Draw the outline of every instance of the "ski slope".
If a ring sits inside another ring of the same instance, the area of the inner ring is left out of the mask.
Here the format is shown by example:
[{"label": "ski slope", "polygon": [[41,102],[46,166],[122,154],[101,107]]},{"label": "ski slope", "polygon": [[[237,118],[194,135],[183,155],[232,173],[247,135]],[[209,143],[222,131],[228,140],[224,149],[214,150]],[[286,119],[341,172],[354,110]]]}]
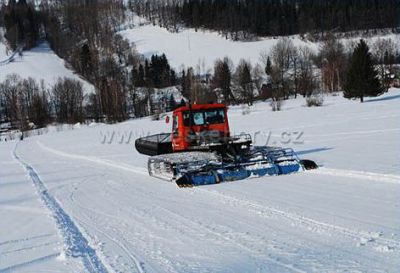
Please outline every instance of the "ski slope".
[{"label": "ski slope", "polygon": [[[138,52],[149,58],[154,54],[160,55],[165,53],[171,66],[177,70],[184,66],[199,69],[201,73],[206,73],[209,69],[213,69],[215,60],[229,56],[236,66],[241,59],[249,60],[253,64],[260,63],[260,54],[265,50],[269,50],[279,40],[271,38],[248,42],[236,42],[226,39],[217,33],[212,31],[196,31],[193,29],[184,29],[177,33],[173,33],[162,27],[147,24],[119,32],[125,38],[134,43]],[[318,48],[318,44],[303,41],[298,37],[290,37],[295,44],[301,46],[308,46],[314,50]]]},{"label": "ski slope", "polygon": [[48,43],[44,42],[32,49],[27,51],[23,51],[22,57],[17,54],[14,56],[11,62],[8,61],[12,53],[6,54],[6,48],[4,44],[0,42],[0,82],[4,81],[7,76],[11,74],[16,74],[23,78],[31,77],[40,83],[42,79],[49,88],[57,82],[58,78],[68,77],[80,81],[83,85],[84,93],[94,93],[94,86],[81,78],[76,74],[65,66],[64,60],[58,57],[50,48]]},{"label": "ski slope", "polygon": [[[137,51],[149,59],[154,54],[161,54],[165,53],[172,67],[179,70],[183,67],[193,67],[203,74],[213,70],[215,61],[226,56],[230,58],[235,66],[236,66],[242,58],[249,61],[254,65],[261,62],[261,53],[269,53],[272,48],[278,41],[278,37],[272,38],[261,38],[256,41],[233,41],[228,39],[214,31],[200,30],[196,31],[191,28],[183,28],[178,33],[169,32],[167,29],[154,25],[145,22],[146,20],[138,16],[134,16],[132,25],[135,27],[118,32],[130,41],[134,43]],[[321,45],[317,42],[312,42],[302,39],[298,35],[288,37],[296,47],[309,47],[313,52],[317,53]],[[379,38],[392,39],[394,43],[400,46],[400,34],[389,34],[364,38],[370,46]],[[347,39],[341,39],[342,43],[357,43],[362,37],[355,37]]]},{"label": "ski slope", "polygon": [[392,89],[389,93],[362,103],[346,100],[339,96],[330,96],[325,99],[325,106],[318,108],[306,108],[304,98],[286,101],[282,112],[272,112],[268,103],[257,103],[247,115],[242,115],[242,106],[231,107],[229,112],[232,131],[252,134],[257,143],[293,147],[301,157],[313,159],[322,167],[318,170],[285,176],[257,178],[216,185],[181,189],[175,185],[148,176],[146,166],[147,158],[134,150],[134,138],[144,134],[170,131],[170,124],[145,118],[112,125],[99,124],[27,138],[19,142],[0,142],[0,272],[345,272],[397,272],[400,267],[400,126],[400,89]]}]

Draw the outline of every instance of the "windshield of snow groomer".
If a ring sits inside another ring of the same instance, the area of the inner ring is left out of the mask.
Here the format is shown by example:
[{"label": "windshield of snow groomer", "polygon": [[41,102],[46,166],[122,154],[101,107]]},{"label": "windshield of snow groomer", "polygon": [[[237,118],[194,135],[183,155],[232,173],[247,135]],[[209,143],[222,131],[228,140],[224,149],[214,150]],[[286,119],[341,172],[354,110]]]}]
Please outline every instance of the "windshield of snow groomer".
[{"label": "windshield of snow groomer", "polygon": [[[224,123],[225,121],[225,114],[224,109],[208,109],[210,110],[192,111],[192,125],[200,125],[213,124],[217,124]],[[184,113],[183,111],[183,120],[184,126],[190,126],[189,115],[189,111],[185,111]]]}]

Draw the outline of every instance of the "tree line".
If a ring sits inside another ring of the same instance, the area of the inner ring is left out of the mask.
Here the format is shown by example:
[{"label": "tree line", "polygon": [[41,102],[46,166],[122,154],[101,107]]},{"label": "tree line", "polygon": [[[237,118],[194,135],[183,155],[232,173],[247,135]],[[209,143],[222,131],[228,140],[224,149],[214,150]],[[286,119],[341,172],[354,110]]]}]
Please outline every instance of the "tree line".
[{"label": "tree line", "polygon": [[24,79],[15,74],[9,74],[0,85],[0,122],[10,122],[12,127],[23,130],[31,129],[34,127],[43,127],[52,122],[67,123],[74,123],[83,121],[89,110],[85,108],[83,87],[81,82],[70,78],[59,78],[55,84],[51,87],[47,86],[43,80],[39,82],[32,78],[28,78]]},{"label": "tree line", "polygon": [[379,1],[371,0],[336,0],[332,1],[312,0],[284,0],[280,1],[268,0],[185,0],[181,1],[161,0],[129,0],[130,7],[136,12],[154,22],[175,31],[181,23],[188,27],[210,29],[222,32],[228,37],[235,40],[246,39],[255,35],[260,36],[284,36],[296,34],[333,32],[344,32],[358,30],[368,30],[388,28],[398,31],[400,24],[400,0],[383,0]]},{"label": "tree line", "polygon": [[[236,65],[227,57],[216,60],[212,75],[201,74],[192,68],[184,69],[172,84],[171,79],[171,71],[165,56],[153,56],[150,62],[146,61],[131,69],[131,88],[125,93],[116,82],[112,81],[110,86],[101,88],[94,93],[84,95],[82,83],[73,79],[61,78],[51,87],[47,86],[44,81],[38,82],[32,78],[22,79],[17,75],[9,75],[0,85],[0,120],[11,122],[15,128],[28,129],[33,125],[41,128],[52,122],[69,123],[81,122],[87,119],[101,121],[121,121],[133,116],[137,117],[158,114],[164,111],[170,111],[186,103],[185,101],[177,102],[171,93],[163,95],[159,88],[175,85],[186,99],[197,103],[222,102],[228,104],[246,104],[251,105],[254,101],[270,99],[273,110],[278,112],[286,99],[300,95],[306,98],[307,106],[321,106],[321,93],[343,91],[346,98],[358,98],[362,102],[365,97],[379,95],[387,91],[392,81],[392,76],[396,71],[396,46],[391,39],[378,39],[369,47],[364,40],[347,48],[332,35],[323,42],[319,52],[315,53],[307,47],[296,47],[290,38],[281,38],[269,51],[260,53],[260,64],[255,65],[243,59]],[[160,85],[155,84],[153,68],[160,72],[158,76],[165,75],[159,71],[164,71],[168,75]],[[156,69],[155,64],[164,63]],[[110,84],[105,80],[104,85]],[[139,79],[143,84],[137,83]],[[143,77],[138,75],[143,73]]]},{"label": "tree line", "polygon": [[[2,84],[1,95],[2,119],[13,121],[31,121],[40,126],[50,121],[75,122],[85,118],[108,122],[123,121],[132,116],[137,117],[151,115],[168,110],[172,110],[180,104],[170,93],[160,94],[160,88],[176,86],[184,97],[192,102],[205,103],[218,101],[228,104],[246,103],[250,105],[257,99],[270,99],[273,110],[279,110],[283,101],[291,96],[303,95],[312,104],[321,104],[316,98],[320,92],[333,92],[346,89],[346,96],[351,98],[357,88],[350,85],[348,80],[361,74],[357,67],[362,62],[353,62],[353,56],[369,56],[368,63],[373,65],[372,70],[364,75],[372,75],[372,71],[376,71],[379,84],[378,88],[374,79],[369,82],[378,92],[364,95],[379,94],[387,90],[391,82],[390,76],[394,73],[395,63],[400,63],[400,54],[396,45],[389,39],[377,39],[367,51],[362,47],[361,53],[354,55],[353,51],[359,47],[354,43],[344,44],[332,33],[325,33],[319,52],[314,52],[310,48],[295,46],[290,38],[280,38],[272,49],[261,53],[259,64],[253,64],[243,59],[235,66],[227,56],[215,61],[213,73],[205,74],[192,68],[184,69],[178,73],[171,68],[165,55],[154,55],[147,59],[137,53],[134,46],[117,33],[117,29],[125,19],[125,7],[122,0],[105,1],[99,0],[88,2],[70,0],[60,1],[43,1],[35,8],[24,1],[9,1],[8,5],[3,4],[1,11],[3,15],[0,24],[5,24],[6,14],[22,14],[31,9],[38,23],[37,34],[33,37],[44,37],[50,44],[52,49],[71,67],[95,87],[95,93],[87,95],[83,107],[80,82],[60,81],[48,93],[41,89],[42,84],[36,83],[31,79],[22,80],[10,79]],[[23,42],[27,48],[30,35],[23,35],[13,41],[13,35],[5,35],[11,46]],[[36,104],[43,108],[44,117],[36,118],[30,105]],[[30,86],[28,90],[40,90],[28,93],[30,98],[35,97],[36,103],[26,99],[24,86]],[[154,7],[147,2],[141,2],[143,12]],[[24,29],[29,30],[29,20],[24,20]],[[138,3],[130,2],[131,8],[137,8]]]},{"label": "tree line", "polygon": [[137,67],[132,69],[132,74],[133,82],[134,86],[139,87],[147,87],[149,86],[157,88],[163,88],[176,85],[177,79],[176,73],[170,66],[167,59],[166,55],[162,54],[161,56],[155,55],[151,55],[150,61],[146,59],[144,63],[140,63]]},{"label": "tree line", "polygon": [[5,37],[8,41],[12,49],[16,49],[18,47],[31,48],[35,46],[40,34],[40,22],[41,20],[40,13],[36,11],[33,4],[28,4],[25,0],[21,0],[17,2],[16,0],[10,0],[8,4],[6,5],[3,3],[0,10],[3,15],[0,22],[4,25],[5,29]]}]

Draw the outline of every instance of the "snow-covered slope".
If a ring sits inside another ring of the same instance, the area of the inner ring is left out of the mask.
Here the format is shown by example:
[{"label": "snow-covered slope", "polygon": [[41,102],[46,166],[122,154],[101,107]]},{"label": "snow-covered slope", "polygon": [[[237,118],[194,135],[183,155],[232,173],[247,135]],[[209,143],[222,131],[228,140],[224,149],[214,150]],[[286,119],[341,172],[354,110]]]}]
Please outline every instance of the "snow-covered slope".
[{"label": "snow-covered slope", "polygon": [[[178,33],[173,33],[159,26],[147,25],[137,27],[120,32],[120,34],[135,43],[137,50],[147,58],[154,54],[160,54],[165,53],[173,68],[179,69],[183,65],[190,67],[198,68],[205,70],[212,68],[216,59],[225,57],[226,56],[230,57],[235,65],[242,59],[250,60],[253,64],[259,62],[261,52],[272,47],[276,43],[277,39],[264,39],[260,41],[250,42],[235,42],[226,39],[215,32],[203,31],[196,32],[194,29],[185,29]],[[302,41],[296,37],[292,37],[293,41],[298,45],[306,45],[313,49],[317,49],[315,44]]]},{"label": "snow-covered slope", "polygon": [[[0,62],[6,59],[7,59],[8,55],[7,49],[5,44],[1,42],[0,43]],[[0,35],[2,34],[0,30]]]},{"label": "snow-covered slope", "polygon": [[[89,83],[81,78],[72,71],[65,67],[64,60],[60,58],[52,51],[47,43],[41,43],[39,46],[28,51],[24,51],[22,57],[18,56],[10,63],[4,65],[0,65],[0,81],[3,81],[7,75],[15,73],[16,74],[23,78],[31,77],[39,81],[43,79],[48,86],[52,86],[56,82],[59,77],[69,77],[81,81],[83,85],[85,93],[89,93],[94,92],[94,87]],[[4,44],[0,43],[0,61],[8,58]]]},{"label": "snow-covered slope", "polygon": [[[180,69],[182,65],[189,67],[200,68],[202,73],[213,68],[215,60],[226,56],[230,57],[235,65],[242,59],[250,60],[252,64],[260,63],[260,56],[261,52],[269,52],[279,39],[265,38],[258,41],[240,42],[225,39],[224,37],[215,32],[190,29],[183,29],[177,33],[170,32],[164,28],[141,22],[141,24],[136,24],[136,27],[121,31],[120,34],[135,43],[137,50],[146,57],[150,57],[153,54],[160,54],[165,53],[173,68]],[[290,37],[296,46],[307,46],[316,52],[321,44],[302,40],[298,35]],[[368,43],[372,43],[378,38],[392,38],[400,47],[400,35],[392,34],[378,37],[367,38]],[[343,40],[342,42],[347,43],[351,41],[358,41],[360,37]]]},{"label": "snow-covered slope", "polygon": [[[9,52],[9,51],[4,43],[0,42],[0,66],[4,65],[10,62],[16,54],[12,52]],[[1,30],[0,28],[0,35],[2,35]]]},{"label": "snow-covered slope", "polygon": [[0,271],[33,272],[45,271],[76,272],[333,272],[397,272],[400,265],[400,126],[400,89],[393,89],[388,94],[362,103],[346,100],[339,96],[326,97],[325,106],[318,108],[305,108],[303,98],[286,102],[282,112],[272,112],[268,103],[257,103],[248,115],[242,115],[242,107],[232,107],[229,111],[232,131],[255,134],[257,144],[266,143],[295,148],[301,157],[315,160],[322,166],[319,170],[279,177],[268,177],[189,189],[179,189],[176,185],[149,177],[146,168],[147,158],[134,150],[134,139],[140,135],[170,130],[170,125],[145,118],[113,125],[100,125],[28,138],[18,143],[0,143],[0,231]]}]

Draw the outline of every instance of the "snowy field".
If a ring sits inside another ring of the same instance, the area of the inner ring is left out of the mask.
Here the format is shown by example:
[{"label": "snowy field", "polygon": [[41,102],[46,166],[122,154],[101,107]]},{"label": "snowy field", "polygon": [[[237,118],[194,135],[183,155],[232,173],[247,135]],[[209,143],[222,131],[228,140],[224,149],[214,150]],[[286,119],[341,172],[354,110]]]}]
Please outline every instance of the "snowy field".
[{"label": "snowy field", "polygon": [[171,129],[162,121],[152,121],[148,118],[111,125],[96,125],[24,139],[20,142],[0,142],[0,272],[397,272],[400,267],[400,89],[392,89],[389,93],[361,104],[338,96],[327,96],[324,107],[307,109],[303,98],[286,102],[282,112],[271,112],[268,103],[257,103],[248,115],[242,115],[242,107],[232,107],[229,112],[232,131],[256,134],[256,142],[292,147],[298,151],[301,157],[313,159],[321,166],[319,170],[285,176],[260,178],[189,189],[179,189],[176,185],[149,177],[146,168],[147,158],[134,150],[134,138],[148,132],[155,133]]},{"label": "snowy field", "polygon": [[[0,61],[2,61],[6,59],[11,52],[7,52],[7,49],[4,43],[2,42],[0,42]],[[0,32],[0,36],[2,34],[1,30]]]},{"label": "snowy field", "polygon": [[[38,46],[28,51],[24,51],[22,57],[16,56],[13,62],[4,65],[0,65],[0,82],[4,80],[9,74],[17,74],[22,78],[26,78],[31,77],[38,81],[44,80],[47,86],[51,87],[57,81],[59,77],[69,77],[81,81],[84,89],[84,93],[93,93],[95,88],[72,71],[65,67],[64,60],[58,57],[50,48],[48,43],[43,43]],[[0,62],[7,59],[11,52],[6,52],[6,48],[4,44],[0,42]]]},{"label": "snowy field", "polygon": [[[215,32],[209,31],[196,31],[193,29],[184,29],[178,33],[173,33],[159,26],[147,25],[141,26],[119,32],[122,36],[135,43],[138,52],[149,58],[154,54],[161,54],[165,53],[172,67],[179,70],[185,63],[186,67],[200,68],[202,73],[213,68],[215,60],[229,55],[235,66],[242,58],[250,61],[254,64],[260,62],[260,53],[265,50],[269,50],[277,41],[277,39],[268,39],[252,42],[235,42],[226,39]],[[303,41],[296,37],[292,37],[293,42],[297,45],[305,46],[306,45],[315,50],[317,49],[317,45],[313,43],[308,43]]]},{"label": "snowy field", "polygon": [[[122,36],[135,43],[137,51],[146,57],[150,57],[154,54],[160,54],[165,53],[172,67],[176,69],[181,69],[183,64],[187,67],[199,68],[201,73],[206,73],[209,69],[213,69],[215,60],[226,56],[230,57],[236,66],[241,59],[249,60],[254,65],[261,62],[260,55],[263,51],[268,53],[278,40],[273,38],[265,38],[258,41],[240,42],[229,40],[213,31],[204,31],[200,30],[196,32],[194,29],[186,28],[177,33],[170,32],[164,28],[144,23],[142,18],[141,24],[137,24],[137,26],[120,32]],[[320,48],[320,43],[313,43],[302,39],[297,35],[289,37],[295,45],[300,47],[307,46],[315,52]],[[396,44],[400,46],[400,35],[391,34],[387,35],[365,38],[370,45],[378,38],[392,39]],[[351,42],[358,42],[361,37],[347,39],[341,39],[344,44]],[[134,20],[139,20],[137,16]]]}]

